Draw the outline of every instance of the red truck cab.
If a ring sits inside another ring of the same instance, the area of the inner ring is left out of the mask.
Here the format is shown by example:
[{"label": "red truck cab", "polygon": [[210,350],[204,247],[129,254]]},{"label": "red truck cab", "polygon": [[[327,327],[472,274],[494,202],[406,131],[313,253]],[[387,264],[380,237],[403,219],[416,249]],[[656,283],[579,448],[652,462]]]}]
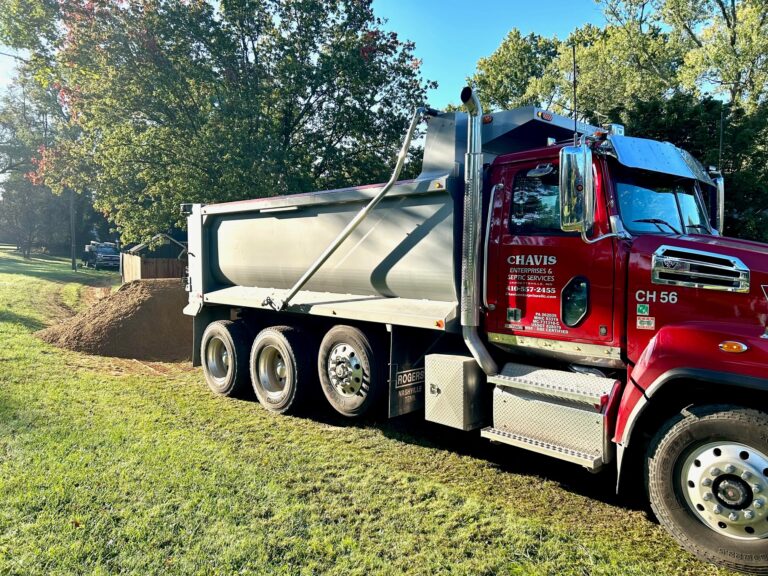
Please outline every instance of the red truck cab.
[{"label": "red truck cab", "polygon": [[[553,146],[498,156],[491,165],[486,248],[485,329],[489,343],[518,355],[547,356],[617,379],[622,388],[605,399],[606,424],[617,448],[618,469],[630,454],[637,463],[644,457],[653,509],[667,528],[687,535],[678,539],[694,543],[688,549],[724,564],[724,554],[736,559],[732,566],[760,571],[766,566],[768,470],[764,452],[755,449],[768,443],[765,419],[749,422],[749,407],[766,406],[768,385],[768,246],[719,235],[717,221],[710,222],[705,196],[716,198],[718,183],[709,179],[696,162],[689,176],[664,172],[664,160],[648,160],[649,149],[689,157],[669,144],[599,134],[577,146]],[[561,173],[565,161],[581,160],[593,181],[576,175],[576,198],[593,203],[580,231],[565,231],[568,174]],[[622,162],[620,146],[636,144],[645,151],[646,161],[657,166],[632,166]],[[700,544],[722,535],[726,545],[713,552]],[[589,185],[594,198],[580,196]]]}]

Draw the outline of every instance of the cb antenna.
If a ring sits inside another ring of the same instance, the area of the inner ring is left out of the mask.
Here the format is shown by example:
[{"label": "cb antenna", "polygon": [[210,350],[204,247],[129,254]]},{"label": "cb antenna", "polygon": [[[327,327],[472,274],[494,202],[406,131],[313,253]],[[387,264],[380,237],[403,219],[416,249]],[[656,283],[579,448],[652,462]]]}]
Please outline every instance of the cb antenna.
[{"label": "cb antenna", "polygon": [[578,136],[577,115],[577,74],[576,51],[575,41],[572,45],[573,76],[573,104],[572,109],[574,124],[574,146],[577,145]]},{"label": "cb antenna", "polygon": [[722,173],[722,166],[723,144],[724,122],[724,104],[722,100],[720,102],[720,111],[719,144],[718,169],[718,172]]}]

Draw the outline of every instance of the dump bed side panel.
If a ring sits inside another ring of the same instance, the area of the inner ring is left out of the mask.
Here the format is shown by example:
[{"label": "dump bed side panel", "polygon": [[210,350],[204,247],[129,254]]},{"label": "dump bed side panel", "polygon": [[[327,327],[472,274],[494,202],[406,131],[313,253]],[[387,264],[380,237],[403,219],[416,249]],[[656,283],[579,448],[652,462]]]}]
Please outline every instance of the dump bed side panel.
[{"label": "dump bed side panel", "polygon": [[[454,217],[457,194],[455,178],[443,178],[402,187],[384,200],[341,246],[305,287],[309,291],[421,299],[449,302],[457,302],[456,279],[456,223]],[[212,277],[220,287],[239,286],[285,289],[293,284],[351,220],[367,201],[368,190],[352,201],[348,190],[325,195],[323,202],[306,202],[276,211],[272,209],[210,214],[206,221]]]}]

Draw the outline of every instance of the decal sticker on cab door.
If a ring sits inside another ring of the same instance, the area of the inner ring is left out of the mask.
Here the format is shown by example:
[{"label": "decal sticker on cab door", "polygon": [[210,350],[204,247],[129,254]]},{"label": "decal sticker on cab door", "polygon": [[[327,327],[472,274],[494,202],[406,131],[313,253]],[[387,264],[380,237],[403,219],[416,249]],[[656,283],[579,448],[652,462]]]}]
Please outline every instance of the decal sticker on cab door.
[{"label": "decal sticker on cab door", "polygon": [[536,298],[553,299],[557,298],[556,277],[556,271],[557,257],[552,255],[534,254],[522,254],[509,256],[506,261],[510,266],[508,273],[507,296],[523,295],[529,298]]},{"label": "decal sticker on cab door", "polygon": [[636,325],[637,329],[642,330],[656,330],[655,323],[655,317],[645,316],[638,316],[636,321]]}]

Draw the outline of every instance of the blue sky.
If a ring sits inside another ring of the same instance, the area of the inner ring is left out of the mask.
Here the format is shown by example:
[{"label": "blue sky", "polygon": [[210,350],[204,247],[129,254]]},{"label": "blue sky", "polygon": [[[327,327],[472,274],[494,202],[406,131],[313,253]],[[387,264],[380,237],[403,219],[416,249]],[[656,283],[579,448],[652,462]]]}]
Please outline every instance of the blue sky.
[{"label": "blue sky", "polygon": [[[490,55],[499,45],[510,29],[517,27],[524,33],[533,32],[542,35],[564,38],[575,28],[588,22],[602,24],[604,19],[594,0],[537,0],[533,1],[509,0],[477,0],[476,4],[469,0],[374,0],[374,9],[377,15],[388,20],[385,27],[398,33],[401,39],[413,40],[416,44],[415,55],[422,60],[423,77],[438,81],[439,87],[429,94],[429,104],[440,109],[450,102],[458,103],[458,96],[467,76],[471,75],[479,58]],[[13,73],[13,59],[0,55],[0,89],[5,88]]]},{"label": "blue sky", "polygon": [[448,103],[459,103],[459,94],[467,76],[471,75],[479,58],[492,54],[510,30],[517,27],[525,34],[532,32],[540,35],[564,38],[576,27],[589,23],[603,25],[604,17],[594,0],[481,0],[472,1],[444,0],[374,0],[375,14],[388,20],[385,27],[398,33],[400,38],[415,41],[415,55],[422,60],[422,72],[424,77],[438,82],[439,88],[429,94],[429,105],[442,109]]}]

